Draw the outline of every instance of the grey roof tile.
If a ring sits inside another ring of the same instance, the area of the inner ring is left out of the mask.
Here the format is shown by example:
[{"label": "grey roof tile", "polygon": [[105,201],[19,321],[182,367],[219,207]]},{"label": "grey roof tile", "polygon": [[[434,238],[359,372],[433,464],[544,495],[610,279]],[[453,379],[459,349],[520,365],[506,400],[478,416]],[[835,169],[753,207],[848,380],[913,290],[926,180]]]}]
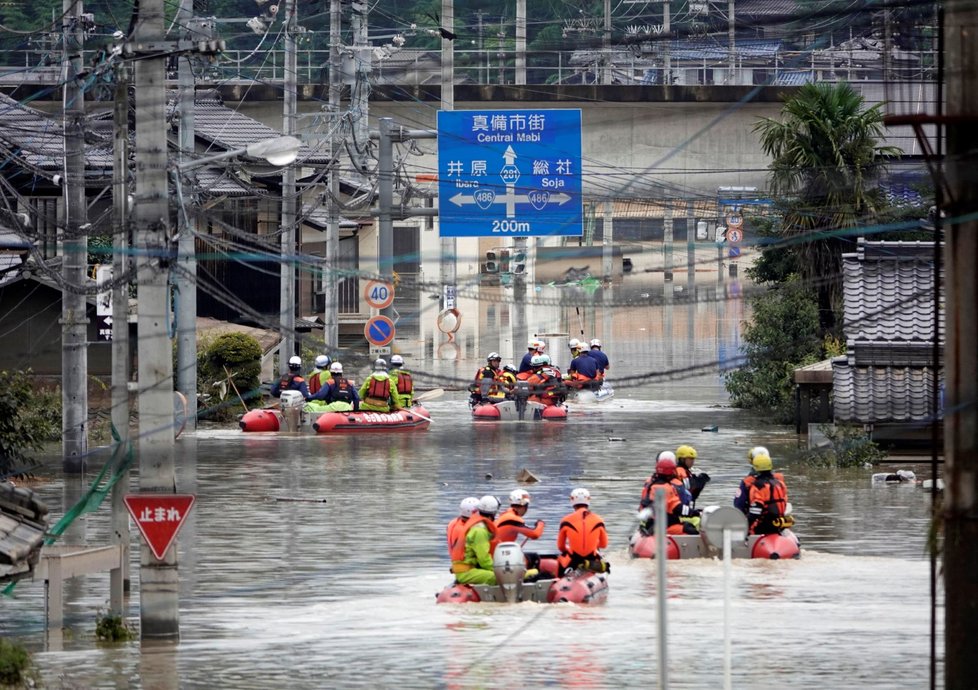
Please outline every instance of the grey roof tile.
[{"label": "grey roof tile", "polygon": [[[861,241],[856,253],[843,255],[844,287],[844,317],[843,328],[848,340],[885,341],[889,340],[928,341],[934,338],[934,270],[932,258],[932,244],[924,242],[884,242],[874,243]],[[942,308],[939,315],[942,334],[944,317]],[[943,288],[939,302],[944,303]]]},{"label": "grey roof tile", "polygon": [[[64,139],[61,121],[44,112],[23,105],[6,95],[0,93],[0,119],[3,123],[0,133],[0,148],[5,149],[9,155],[19,157],[23,164],[52,174],[64,168]],[[113,162],[111,145],[102,144],[86,144],[87,175],[92,176],[101,176],[111,170]]]},{"label": "grey roof tile", "polygon": [[857,423],[906,422],[926,422],[932,418],[933,367],[869,366],[852,366],[843,358],[837,358],[833,363],[833,400],[835,421]]}]

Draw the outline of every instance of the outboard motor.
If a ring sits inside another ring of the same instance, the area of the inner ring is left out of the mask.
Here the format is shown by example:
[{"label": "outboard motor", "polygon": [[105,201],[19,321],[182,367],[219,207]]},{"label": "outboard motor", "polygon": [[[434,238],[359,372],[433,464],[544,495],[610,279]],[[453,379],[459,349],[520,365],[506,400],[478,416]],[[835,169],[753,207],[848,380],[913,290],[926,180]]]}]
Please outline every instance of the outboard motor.
[{"label": "outboard motor", "polygon": [[302,410],[305,400],[301,392],[292,390],[281,391],[279,402],[284,422],[287,430],[293,432],[298,431],[300,426]]},{"label": "outboard motor", "polygon": [[493,561],[493,568],[497,582],[506,602],[513,603],[520,601],[523,579],[526,572],[525,558],[521,548],[516,542],[503,542],[496,546]]}]

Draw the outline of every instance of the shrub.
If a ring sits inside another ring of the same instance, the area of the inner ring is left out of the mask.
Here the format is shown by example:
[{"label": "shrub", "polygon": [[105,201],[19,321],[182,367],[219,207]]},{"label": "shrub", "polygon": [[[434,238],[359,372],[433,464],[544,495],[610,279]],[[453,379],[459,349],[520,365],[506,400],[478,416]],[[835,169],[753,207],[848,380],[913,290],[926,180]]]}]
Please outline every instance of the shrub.
[{"label": "shrub", "polygon": [[734,406],[756,410],[772,416],[780,423],[790,423],[794,417],[794,385],[792,376],[794,368],[818,361],[822,353],[819,331],[818,305],[812,293],[806,290],[795,277],[781,285],[750,299],[754,317],[744,328],[743,339],[744,366],[725,375],[725,385]]},{"label": "shrub", "polygon": [[246,400],[258,396],[262,352],[260,344],[254,337],[239,333],[226,333],[217,337],[203,348],[198,355],[198,390],[209,403],[209,409],[200,416],[209,416],[226,421],[232,418],[239,403],[238,393]]},{"label": "shrub", "polygon": [[130,641],[136,638],[135,632],[131,629],[121,615],[98,615],[96,625],[96,637],[98,640],[111,642]]},{"label": "shrub", "polygon": [[22,646],[0,637],[0,685],[17,687],[25,685],[34,676],[33,665],[30,655]]},{"label": "shrub", "polygon": [[861,427],[820,425],[819,429],[831,443],[827,446],[809,449],[803,456],[804,461],[810,465],[820,467],[834,467],[845,468],[879,464],[884,459],[885,455]]},{"label": "shrub", "polygon": [[40,451],[47,440],[61,436],[60,398],[56,416],[48,410],[40,410],[31,403],[38,397],[28,372],[18,371],[14,372],[0,371],[0,476],[36,466],[36,462],[27,454],[31,451]]}]

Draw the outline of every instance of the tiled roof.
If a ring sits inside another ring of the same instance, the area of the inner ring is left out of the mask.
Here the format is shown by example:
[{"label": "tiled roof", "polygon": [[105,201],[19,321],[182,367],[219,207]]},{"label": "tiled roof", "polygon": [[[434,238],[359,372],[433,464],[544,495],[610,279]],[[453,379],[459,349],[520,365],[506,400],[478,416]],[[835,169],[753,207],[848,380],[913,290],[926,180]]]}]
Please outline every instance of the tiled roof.
[{"label": "tiled roof", "polygon": [[799,86],[815,81],[814,73],[810,71],[800,71],[796,72],[784,71],[779,71],[772,82],[773,86]]},{"label": "tiled roof", "polygon": [[[843,255],[844,287],[844,332],[848,341],[930,341],[934,333],[934,302],[933,245],[926,242],[867,242],[860,240],[857,252]],[[940,328],[943,333],[943,309],[940,315]],[[939,302],[944,303],[943,291]]]},{"label": "tiled roof", "polygon": [[226,169],[220,168],[203,168],[192,172],[197,182],[197,188],[200,193],[217,196],[236,197],[262,195],[268,193],[264,189],[241,181]]},{"label": "tiled roof", "polygon": [[[722,60],[727,59],[729,48],[727,41],[711,41],[672,41],[671,46],[671,59],[676,60]],[[769,39],[738,39],[735,46],[737,57],[743,59],[773,59],[781,49],[781,41]]]},{"label": "tiled roof", "polygon": [[799,13],[799,8],[795,0],[738,0],[734,16],[739,20],[749,17],[779,17],[788,18]]},{"label": "tiled roof", "polygon": [[[879,423],[886,422],[928,422],[933,416],[932,404],[934,364],[934,282],[933,244],[929,242],[868,242],[860,238],[855,253],[843,255],[844,281],[844,330],[847,340],[847,356],[833,359],[833,405],[835,422]],[[941,320],[939,333],[943,333],[943,306],[938,313]],[[943,351],[937,353],[938,368],[943,358]],[[939,304],[945,303],[941,292]]]},{"label": "tiled roof", "polygon": [[[226,106],[216,98],[197,97],[194,109],[194,127],[196,136],[227,150],[244,148],[253,143],[282,136],[281,132]],[[326,149],[314,149],[303,143],[297,159],[300,163],[310,165],[321,165],[326,164],[331,160]]]},{"label": "tiled roof", "polygon": [[[0,93],[0,120],[4,124],[0,131],[0,149],[5,149],[8,156],[16,156],[26,165],[52,174],[62,170],[64,165],[64,136],[61,122],[47,113],[22,105],[16,100]],[[113,163],[111,146],[86,144],[87,175],[111,170]]]},{"label": "tiled roof", "polygon": [[932,417],[933,369],[929,367],[871,366],[850,366],[848,359],[839,357],[833,360],[833,405],[835,422],[867,423],[929,421]]}]

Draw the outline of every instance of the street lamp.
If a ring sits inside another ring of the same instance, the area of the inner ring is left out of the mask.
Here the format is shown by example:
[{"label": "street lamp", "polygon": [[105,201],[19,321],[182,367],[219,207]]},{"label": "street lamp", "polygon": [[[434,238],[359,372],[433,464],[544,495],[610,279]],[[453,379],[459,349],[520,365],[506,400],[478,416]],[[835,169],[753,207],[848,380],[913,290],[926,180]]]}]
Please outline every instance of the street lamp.
[{"label": "street lamp", "polygon": [[223,160],[240,156],[263,159],[272,165],[278,167],[284,166],[294,162],[298,154],[301,142],[298,138],[290,136],[284,136],[252,143],[243,148],[226,151],[176,164],[176,168],[181,171],[189,170]]}]

